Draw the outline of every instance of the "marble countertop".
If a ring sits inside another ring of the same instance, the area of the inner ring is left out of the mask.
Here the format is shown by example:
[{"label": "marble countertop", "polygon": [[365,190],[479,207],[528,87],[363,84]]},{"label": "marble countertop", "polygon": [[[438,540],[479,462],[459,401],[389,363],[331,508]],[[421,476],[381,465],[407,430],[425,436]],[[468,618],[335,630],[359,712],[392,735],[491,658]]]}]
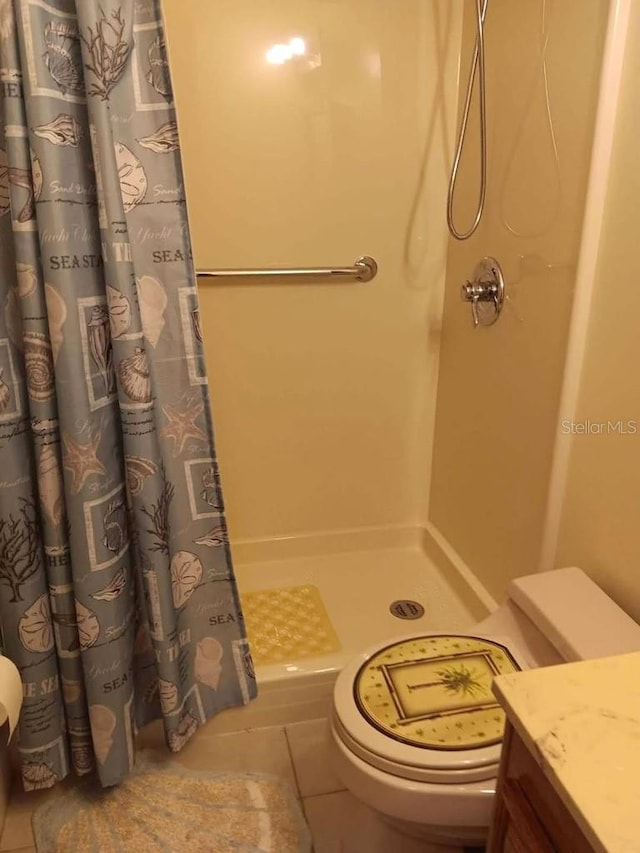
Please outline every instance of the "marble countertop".
[{"label": "marble countertop", "polygon": [[542,668],[496,677],[493,688],[513,725],[595,850],[604,853],[640,853],[640,652],[607,658]]}]

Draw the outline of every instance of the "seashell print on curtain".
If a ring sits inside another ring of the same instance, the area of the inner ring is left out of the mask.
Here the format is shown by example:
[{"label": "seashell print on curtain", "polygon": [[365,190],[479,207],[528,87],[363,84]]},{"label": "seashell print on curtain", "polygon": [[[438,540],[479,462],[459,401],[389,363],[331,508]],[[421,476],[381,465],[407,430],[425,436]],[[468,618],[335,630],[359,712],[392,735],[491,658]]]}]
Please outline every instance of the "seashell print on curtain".
[{"label": "seashell print on curtain", "polygon": [[25,789],[48,787],[68,774],[97,772],[103,785],[118,784],[134,765],[136,730],[161,716],[169,749],[179,750],[206,720],[224,708],[247,703],[257,692],[231,561],[211,424],[196,285],[192,264],[176,120],[158,0],[0,0],[0,471],[0,611],[4,653],[20,667],[24,694],[18,741]]}]

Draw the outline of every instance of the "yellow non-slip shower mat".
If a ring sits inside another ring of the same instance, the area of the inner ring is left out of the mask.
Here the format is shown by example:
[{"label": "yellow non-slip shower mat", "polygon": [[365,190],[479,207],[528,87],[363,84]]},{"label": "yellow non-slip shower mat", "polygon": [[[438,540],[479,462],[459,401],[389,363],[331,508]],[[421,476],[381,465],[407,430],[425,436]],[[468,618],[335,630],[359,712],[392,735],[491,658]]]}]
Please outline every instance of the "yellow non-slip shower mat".
[{"label": "yellow non-slip shower mat", "polygon": [[242,604],[253,660],[256,666],[280,663],[296,659],[320,656],[338,651],[341,645],[330,620],[317,587],[313,585],[295,586],[246,592],[242,596]]}]

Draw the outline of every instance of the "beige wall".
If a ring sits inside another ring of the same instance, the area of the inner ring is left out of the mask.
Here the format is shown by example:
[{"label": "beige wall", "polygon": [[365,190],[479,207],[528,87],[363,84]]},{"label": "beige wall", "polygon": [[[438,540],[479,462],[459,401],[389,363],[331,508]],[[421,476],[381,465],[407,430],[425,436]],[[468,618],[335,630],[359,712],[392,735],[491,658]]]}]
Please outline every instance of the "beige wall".
[{"label": "beige wall", "polygon": [[[360,254],[372,254],[380,264],[379,277],[370,285],[212,285],[201,279],[200,297],[219,454],[231,531],[234,540],[349,528],[417,523],[429,469],[446,239],[443,215],[450,138],[454,132],[461,3],[448,0],[336,0],[327,3],[316,0],[163,0],[180,126],[196,264],[199,268],[350,264]],[[274,67],[265,62],[265,50],[293,35],[305,36],[313,58]]]},{"label": "beige wall", "polygon": [[[640,620],[640,417],[640,325],[640,162],[638,156],[638,121],[640,110],[640,6],[632,3],[622,86],[595,289],[577,417],[577,429],[593,431],[589,434],[575,434],[572,440],[572,452],[556,563],[580,565],[636,619]],[[638,433],[633,434],[633,424],[627,434],[607,433],[607,422],[637,422]]]},{"label": "beige wall", "polygon": [[[489,177],[486,214],[479,232],[466,243],[449,242],[429,519],[494,595],[501,597],[508,578],[537,570],[583,211],[608,3],[604,0],[567,0],[547,5],[549,35],[547,51],[548,87],[559,160],[557,170],[546,113],[541,62],[541,3],[490,0],[486,36],[489,113]],[[503,266],[511,299],[496,326],[473,330],[468,307],[459,300],[459,286],[469,277],[477,260],[487,253],[495,256]],[[476,196],[476,176],[468,166],[461,175],[459,217],[465,223]],[[471,49],[473,3],[465,11],[464,75]],[[477,144],[475,122],[469,151]]]}]

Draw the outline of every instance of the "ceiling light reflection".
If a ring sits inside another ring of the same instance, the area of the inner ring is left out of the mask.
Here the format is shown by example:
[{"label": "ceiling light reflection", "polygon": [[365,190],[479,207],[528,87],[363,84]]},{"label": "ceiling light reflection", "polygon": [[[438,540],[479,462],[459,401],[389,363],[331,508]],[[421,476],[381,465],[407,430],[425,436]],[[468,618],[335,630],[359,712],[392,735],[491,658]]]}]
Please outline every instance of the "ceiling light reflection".
[{"label": "ceiling light reflection", "polygon": [[295,56],[303,56],[306,52],[306,42],[301,36],[296,36],[291,38],[287,44],[281,43],[272,45],[266,53],[265,56],[268,63],[276,65],[281,65],[290,60]]}]

